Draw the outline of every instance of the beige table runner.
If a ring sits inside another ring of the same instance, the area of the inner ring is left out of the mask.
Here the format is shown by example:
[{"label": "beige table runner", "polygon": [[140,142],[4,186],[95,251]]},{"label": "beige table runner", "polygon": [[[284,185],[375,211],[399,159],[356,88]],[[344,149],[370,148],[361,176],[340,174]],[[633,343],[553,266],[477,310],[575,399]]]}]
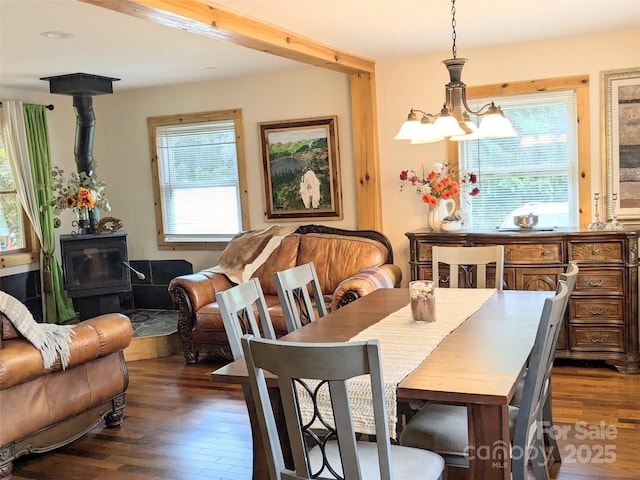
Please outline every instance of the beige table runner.
[{"label": "beige table runner", "polygon": [[[427,358],[442,340],[482,307],[485,302],[495,293],[495,289],[457,289],[437,288],[436,293],[436,322],[424,324],[415,324],[410,322],[411,315],[409,303],[404,307],[382,319],[350,339],[350,341],[362,341],[378,339],[380,344],[390,435],[394,438],[396,433],[397,411],[396,389],[398,384]],[[355,430],[360,433],[375,434],[375,425],[371,400],[371,388],[368,379],[353,378],[348,384]],[[313,414],[313,407],[310,401],[305,401],[306,395],[301,395],[301,409],[303,413],[303,419],[310,420]],[[328,412],[321,404],[330,400],[325,387],[319,398],[320,412]],[[330,415],[323,413],[324,418],[333,421]]]}]

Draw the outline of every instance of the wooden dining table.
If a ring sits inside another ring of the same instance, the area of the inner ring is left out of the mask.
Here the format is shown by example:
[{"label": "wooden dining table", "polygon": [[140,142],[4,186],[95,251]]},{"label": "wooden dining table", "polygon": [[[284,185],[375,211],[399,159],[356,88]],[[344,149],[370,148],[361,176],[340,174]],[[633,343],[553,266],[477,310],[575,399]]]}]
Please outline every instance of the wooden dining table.
[{"label": "wooden dining table", "polygon": [[[434,401],[466,405],[468,413],[469,439],[469,479],[485,480],[510,479],[510,440],[508,405],[524,372],[534,341],[544,302],[554,292],[504,290],[496,292],[473,314],[441,342],[424,361],[398,384],[396,393],[398,401]],[[347,341],[368,327],[409,304],[408,288],[395,288],[378,290],[281,338],[285,341],[310,342],[334,342]],[[268,480],[265,455],[244,360],[239,359],[212,372],[211,379],[215,383],[238,384],[242,385],[250,417],[253,441],[253,480]],[[277,398],[277,386],[274,380],[269,384]],[[459,289],[461,303],[465,301],[465,289]]]}]

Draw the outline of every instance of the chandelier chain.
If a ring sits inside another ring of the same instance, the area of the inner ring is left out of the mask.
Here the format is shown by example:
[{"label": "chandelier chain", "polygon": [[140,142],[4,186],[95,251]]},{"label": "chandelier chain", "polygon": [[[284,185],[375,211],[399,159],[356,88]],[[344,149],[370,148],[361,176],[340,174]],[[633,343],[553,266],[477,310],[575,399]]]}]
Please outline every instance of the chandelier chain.
[{"label": "chandelier chain", "polygon": [[455,4],[455,0],[452,0],[451,15],[452,13],[452,38],[453,42],[452,49],[453,59],[457,58],[456,32],[456,21],[455,17],[456,11]]}]

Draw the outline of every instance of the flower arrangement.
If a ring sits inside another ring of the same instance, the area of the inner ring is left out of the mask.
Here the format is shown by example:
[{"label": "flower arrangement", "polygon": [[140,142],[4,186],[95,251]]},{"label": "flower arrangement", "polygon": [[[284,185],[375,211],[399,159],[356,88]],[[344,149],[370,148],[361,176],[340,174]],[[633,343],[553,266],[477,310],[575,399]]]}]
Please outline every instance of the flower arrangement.
[{"label": "flower arrangement", "polygon": [[[476,173],[468,173],[460,177],[459,181],[455,181],[455,176],[448,167],[447,163],[436,163],[433,170],[427,175],[423,174],[419,177],[414,170],[404,170],[400,172],[401,187],[400,185],[401,192],[408,183],[416,188],[417,193],[421,195],[422,201],[432,207],[438,206],[440,199],[451,199],[459,195],[461,185],[470,186],[477,184],[478,179]],[[469,193],[470,196],[477,196],[480,192],[479,187],[474,186]]]},{"label": "flower arrangement", "polygon": [[54,196],[50,203],[56,214],[66,209],[75,209],[85,208],[90,210],[96,207],[106,211],[110,211],[110,206],[104,192],[106,187],[105,183],[99,180],[94,176],[85,172],[73,172],[67,177],[62,169],[56,166],[52,170],[53,185],[52,185]]}]

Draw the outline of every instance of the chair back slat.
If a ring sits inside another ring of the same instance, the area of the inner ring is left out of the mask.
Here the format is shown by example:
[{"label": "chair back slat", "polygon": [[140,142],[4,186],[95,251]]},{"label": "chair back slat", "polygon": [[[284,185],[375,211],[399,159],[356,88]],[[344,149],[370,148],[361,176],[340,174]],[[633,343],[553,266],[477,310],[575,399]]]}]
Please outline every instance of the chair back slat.
[{"label": "chair back slat", "polygon": [[[316,320],[316,308],[320,318],[328,313],[324,298],[313,262],[309,262],[280,272],[274,272],[274,280],[286,323],[289,333],[307,324]],[[312,300],[310,293],[314,296]]]},{"label": "chair back slat", "polygon": [[494,246],[480,246],[460,247],[432,246],[432,264],[433,280],[437,286],[440,286],[440,263],[449,265],[449,288],[459,288],[459,273],[462,271],[465,281],[463,287],[468,288],[472,286],[474,270],[476,274],[476,288],[486,288],[487,280],[487,265],[495,263],[495,288],[499,291],[503,290],[504,268],[504,246],[499,244]]},{"label": "chair back slat", "polygon": [[[265,298],[258,278],[252,278],[246,282],[216,293],[216,298],[234,360],[242,357],[241,337],[246,333],[250,333],[257,337],[275,339],[276,337],[268,311]],[[256,321],[255,312],[258,313],[260,324]]]}]

